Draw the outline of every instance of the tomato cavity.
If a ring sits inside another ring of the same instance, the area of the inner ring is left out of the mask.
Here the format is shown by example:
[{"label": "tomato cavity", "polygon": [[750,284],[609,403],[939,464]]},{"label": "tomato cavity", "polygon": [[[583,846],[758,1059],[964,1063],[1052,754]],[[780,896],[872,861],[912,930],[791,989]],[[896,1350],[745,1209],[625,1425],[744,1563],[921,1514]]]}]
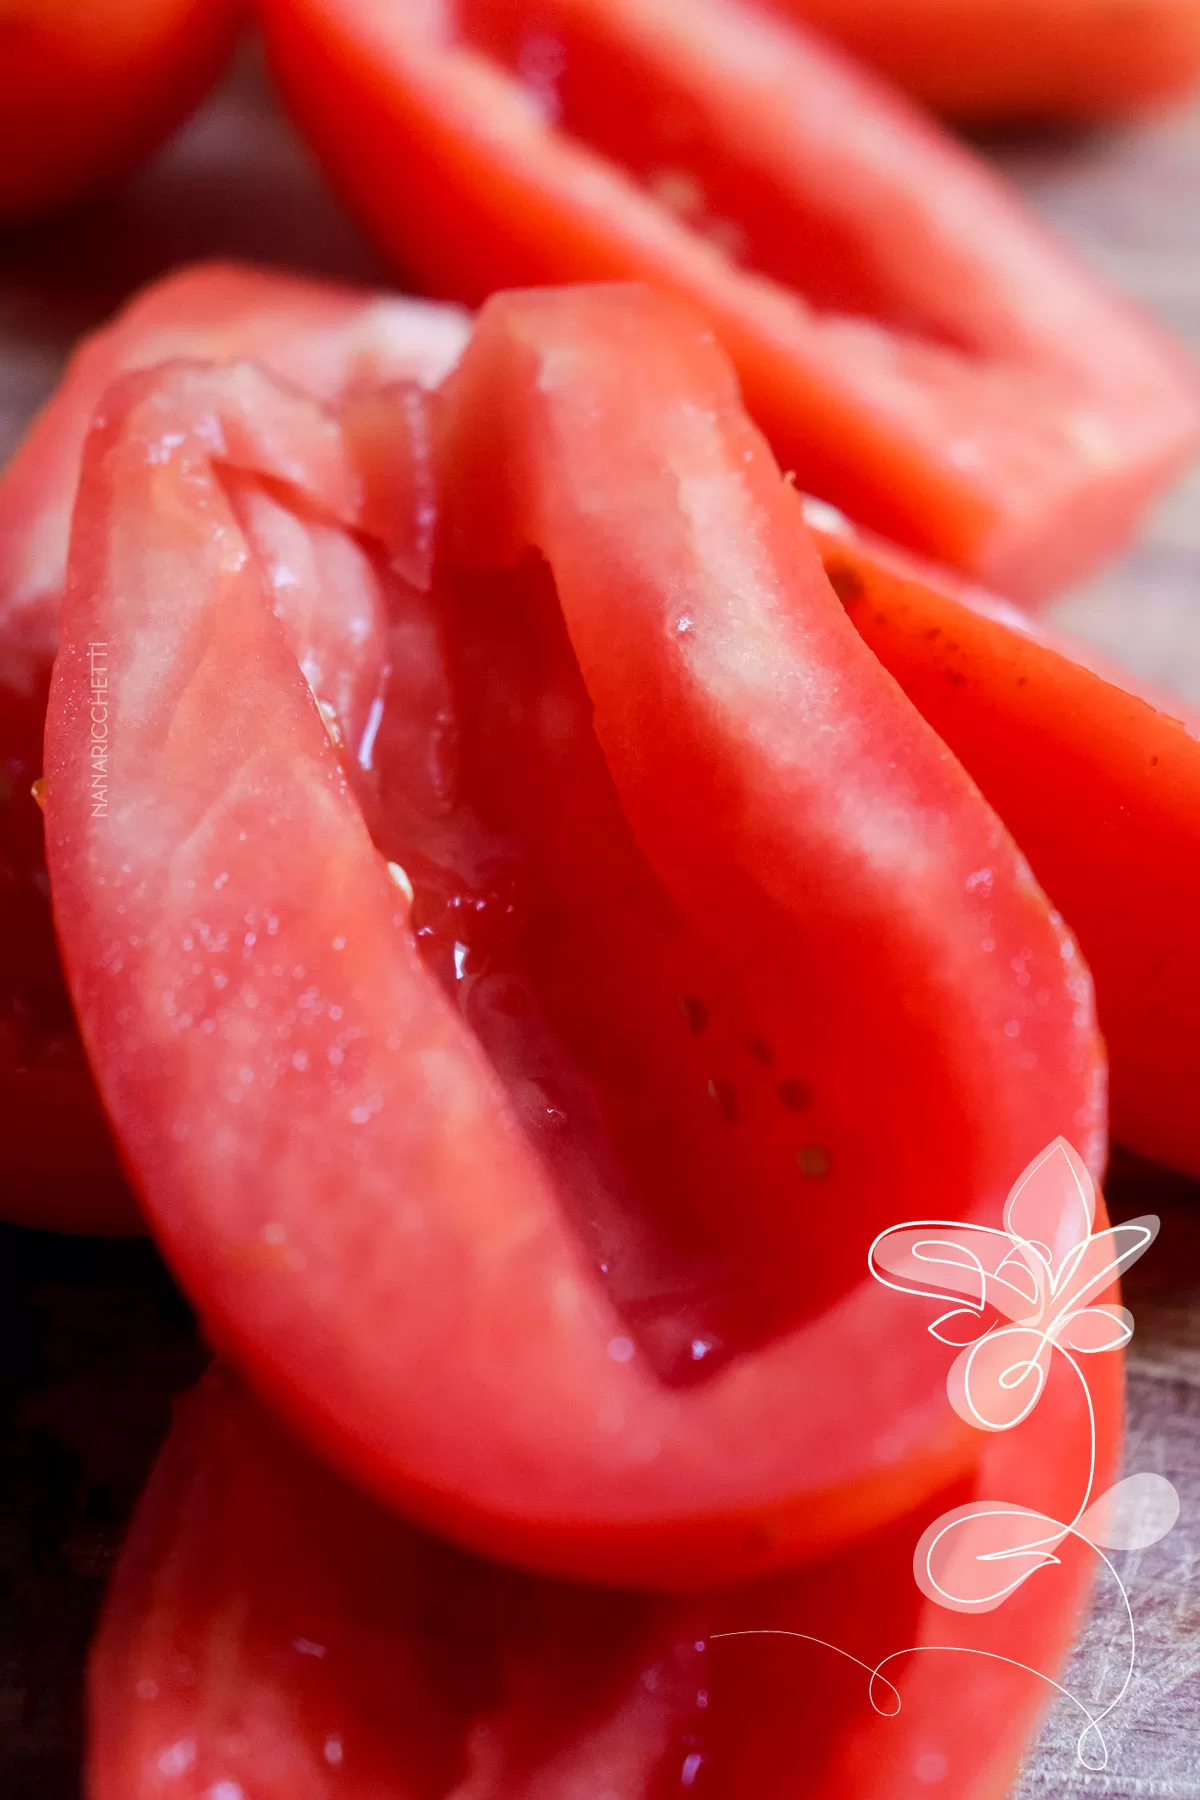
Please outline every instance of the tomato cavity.
[{"label": "tomato cavity", "polygon": [[[548,565],[531,553],[515,569],[434,570],[428,398],[412,385],[355,396],[340,417],[367,496],[361,531],[309,508],[298,491],[227,465],[216,472],[378,847],[411,900],[415,943],[502,1080],[514,1115],[549,1172],[564,1212],[629,1331],[611,1347],[615,1358],[642,1353],[665,1384],[694,1383],[817,1310],[858,1275],[859,1245],[840,1243],[835,1221],[815,1217],[831,1162],[819,1083],[805,1058],[804,1026],[786,994],[764,1008],[771,977],[751,996],[712,938],[671,899],[635,839],[592,725],[592,704],[576,661]],[[797,1276],[807,1245],[828,1233],[831,1252]]]},{"label": "tomato cavity", "polygon": [[[783,1324],[791,1297],[772,1290],[760,1231],[721,1198],[747,1182],[746,1147],[775,1136],[782,1180],[799,1194],[825,1171],[827,1153],[804,1130],[813,1094],[807,1080],[778,1059],[756,1020],[739,1031],[735,1008],[714,1019],[713,962],[655,878],[631,833],[591,723],[591,709],[546,564],[531,556],[516,570],[432,577],[427,549],[412,543],[391,557],[377,538],[307,512],[299,496],[257,476],[226,468],[218,475],[376,842],[411,901],[415,943],[503,1081],[514,1115],[549,1171],[566,1215],[629,1328],[628,1355],[640,1349],[666,1383],[693,1382]],[[391,434],[367,430],[361,458],[368,488],[396,471],[411,496],[428,437],[416,389],[379,402]]]},{"label": "tomato cavity", "polygon": [[[592,710],[545,562],[530,556],[514,570],[448,573],[423,589],[394,572],[377,544],[303,515],[254,479],[223,478],[379,848],[410,900],[416,945],[502,1079],[514,1114],[550,1173],[566,1214],[629,1329],[628,1350],[616,1339],[614,1356],[642,1351],[666,1383],[694,1382],[791,1323],[797,1304],[791,1270],[830,1161],[820,1131],[820,1093],[809,1068],[784,1047],[796,1030],[749,1007],[694,924],[681,916],[636,843],[592,727]],[[336,615],[319,601],[336,591]]]}]

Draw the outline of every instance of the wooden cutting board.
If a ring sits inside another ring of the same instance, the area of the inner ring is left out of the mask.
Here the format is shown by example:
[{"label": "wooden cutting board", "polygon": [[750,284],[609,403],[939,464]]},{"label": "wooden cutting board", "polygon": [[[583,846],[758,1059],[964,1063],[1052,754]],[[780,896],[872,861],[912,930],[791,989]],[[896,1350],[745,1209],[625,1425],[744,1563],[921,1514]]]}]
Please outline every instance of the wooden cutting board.
[{"label": "wooden cutting board", "polygon": [[[69,1244],[0,1229],[0,1795],[5,1800],[73,1800],[79,1781],[79,1688],[84,1648],[129,1509],[167,1421],[170,1396],[193,1379],[202,1359],[188,1316],[147,1247]],[[330,197],[272,102],[251,54],[199,116],[120,194],[60,220],[0,236],[0,462],[56,379],[73,340],[152,274],[189,258],[226,253],[364,281],[384,279],[373,255]],[[1128,1287],[1138,1327],[1130,1362],[1130,1468],[1165,1472],[1185,1499],[1181,1523],[1155,1550],[1114,1559],[1130,1593],[1137,1627],[1137,1666],[1126,1697],[1107,1722],[1108,1769],[1087,1774],[1074,1754],[1083,1717],[1060,1699],[1018,1790],[1021,1800],[1078,1793],[1106,1800],[1200,1800],[1200,1276],[1200,1189],[1131,1165],[1118,1174],[1111,1197],[1119,1213],[1161,1212],[1164,1232]],[[991,146],[991,153],[1090,260],[1200,349],[1200,107],[1138,128],[1088,138]],[[1163,501],[1140,543],[1120,564],[1050,609],[1054,619],[1200,707],[1200,470]],[[1100,1583],[1093,1616],[1065,1685],[1096,1710],[1119,1688],[1128,1658],[1128,1625],[1112,1578]]]}]

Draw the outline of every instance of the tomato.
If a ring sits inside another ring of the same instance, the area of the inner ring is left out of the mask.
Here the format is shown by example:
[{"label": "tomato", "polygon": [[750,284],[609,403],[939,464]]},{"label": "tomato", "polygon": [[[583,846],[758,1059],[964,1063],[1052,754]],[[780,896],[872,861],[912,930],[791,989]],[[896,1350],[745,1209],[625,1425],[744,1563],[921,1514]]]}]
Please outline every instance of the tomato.
[{"label": "tomato", "polygon": [[963,0],[775,0],[781,9],[823,30],[923,102],[963,120],[1030,118],[1084,120],[1118,117],[1187,93],[1200,76],[1200,7],[1195,0]]},{"label": "tomato", "polygon": [[976,781],[1029,857],[1037,879],[1071,923],[1096,981],[1100,1020],[1110,1059],[1112,1128],[1119,1141],[1150,1157],[1200,1176],[1200,1053],[1194,1024],[1200,1015],[1200,950],[1194,924],[1200,913],[1200,723],[1172,702],[1131,693],[1126,676],[1079,660],[1084,652],[1035,627],[1020,613],[904,556],[810,502],[809,511],[829,576],[864,639]]},{"label": "tomato", "polygon": [[0,689],[0,1142],[3,1146],[0,1216],[13,1222],[92,1231],[139,1230],[137,1210],[117,1166],[99,1105],[89,1080],[55,946],[42,844],[42,823],[31,788],[39,774],[47,684],[45,678],[28,692]]},{"label": "tomato", "polygon": [[[561,1572],[688,1586],[797,1560],[903,1510],[961,1466],[970,1446],[945,1421],[933,1345],[884,1356],[895,1299],[862,1276],[870,1237],[898,1209],[986,1218],[1026,1160],[1060,1131],[1104,1161],[1103,1065],[1086,969],[997,820],[844,619],[773,460],[741,409],[730,367],[693,316],[639,289],[513,295],[490,305],[430,421],[407,389],[390,433],[358,417],[347,425],[247,368],[130,378],[104,402],[85,462],[47,737],[49,863],[65,963],[93,1068],[157,1238],[216,1341],[306,1434],[372,1489],[478,1547]],[[373,599],[368,629],[348,624],[341,583],[315,574],[306,608],[366,679],[387,621],[386,681],[362,728],[337,719],[338,757],[296,662],[308,656],[268,553],[244,530],[246,489],[288,515],[338,525]],[[443,518],[432,588],[418,555],[374,551],[356,506],[393,480],[418,493],[429,427]]]},{"label": "tomato", "polygon": [[688,297],[705,312],[736,364],[750,410],[800,484],[878,531],[1025,599],[1043,595],[1084,573],[1124,542],[1149,497],[1187,462],[1197,443],[1197,380],[1185,359],[1071,261],[978,161],[862,73],[782,19],[739,0],[437,0],[264,0],[274,64],[290,105],[333,178],[394,262],[436,292],[473,303],[501,287],[634,276]]},{"label": "tomato", "polygon": [[[176,272],[136,297],[113,324],[86,341],[0,481],[0,1129],[4,1132],[6,1171],[0,1214],[20,1222],[69,1229],[138,1230],[139,1217],[117,1167],[61,979],[49,910],[41,818],[31,791],[41,772],[45,705],[66,565],[67,543],[84,436],[97,403],[116,372],[182,356],[222,359],[248,355],[332,402],[352,387],[409,379],[440,381],[464,342],[467,321],[452,308],[440,308],[233,265],[212,264]],[[307,523],[292,532],[290,552],[319,560],[323,527]]]},{"label": "tomato", "polygon": [[202,97],[231,52],[243,10],[238,0],[105,0],[102,5],[79,4],[79,0],[0,0],[0,219],[11,218],[72,199],[129,169],[175,127]]},{"label": "tomato", "polygon": [[[438,1800],[450,1793],[485,1800],[574,1800],[580,1795],[662,1800],[689,1790],[701,1799],[914,1800],[934,1787],[947,1800],[1001,1800],[1064,1661],[1097,1559],[1074,1542],[997,1611],[971,1617],[924,1602],[913,1578],[913,1552],[928,1518],[973,1490],[958,1488],[824,1565],[742,1589],[674,1600],[555,1584],[478,1561],[379,1511],[312,1459],[223,1372],[213,1372],[184,1403],[136,1517],[111,1588],[90,1668],[88,1800],[325,1800]],[[1064,1520],[1074,1516],[1089,1459],[1077,1385],[1050,1385],[1034,1416],[1013,1437],[990,1440],[973,1492],[992,1500],[1014,1499],[1014,1463],[1025,1473],[1019,1493]],[[1120,1359],[1089,1375],[1100,1425],[1098,1484],[1113,1470],[1120,1408]],[[868,1672],[879,1658],[935,1644],[887,1662],[873,1691]]]}]

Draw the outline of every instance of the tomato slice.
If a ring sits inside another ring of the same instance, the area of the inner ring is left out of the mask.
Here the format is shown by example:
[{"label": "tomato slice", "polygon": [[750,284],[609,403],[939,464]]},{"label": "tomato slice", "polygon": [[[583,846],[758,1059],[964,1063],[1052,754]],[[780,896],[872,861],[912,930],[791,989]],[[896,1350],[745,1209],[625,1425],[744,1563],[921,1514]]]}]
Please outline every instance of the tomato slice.
[{"label": "tomato slice", "polygon": [[0,65],[0,219],[12,218],[72,199],[127,170],[168,134],[199,101],[232,50],[243,9],[239,0],[106,0],[102,6],[80,6],[76,0],[22,0],[18,7],[5,6],[0,22],[4,47]]},{"label": "tomato slice", "polygon": [[[946,1424],[934,1345],[882,1357],[896,1304],[862,1275],[871,1236],[898,1212],[989,1217],[1022,1166],[1060,1131],[1103,1162],[1103,1065],[1085,967],[995,818],[848,625],[722,356],[692,316],[636,288],[512,296],[491,304],[438,411],[444,549],[432,590],[389,577],[394,681],[372,744],[366,829],[228,496],[229,467],[301,513],[353,527],[363,468],[360,436],[248,369],[133,379],[107,399],[84,470],[48,733],[48,851],[65,962],[93,1067],[160,1243],[218,1341],[309,1435],[373,1489],[484,1549],[573,1574],[688,1585],[793,1561],[905,1508],[974,1453]],[[88,761],[94,646],[103,643],[108,738],[99,783]]]},{"label": "tomato slice", "polygon": [[500,287],[632,277],[678,292],[703,309],[736,364],[750,410],[800,484],[889,536],[1027,599],[1053,591],[1101,561],[1124,540],[1150,495],[1190,458],[1198,430],[1196,378],[1180,356],[1069,260],[971,155],[786,19],[738,0],[318,0],[268,0],[265,10],[275,66],[292,109],[334,178],[387,253],[436,292],[475,303]]},{"label": "tomato slice", "polygon": [[775,0],[780,8],[823,30],[923,102],[957,118],[974,121],[1036,119],[1091,121],[1126,115],[1186,94],[1200,77],[1200,9],[1195,0],[1138,0],[1134,5],[1113,5],[1110,0],[829,0]]},{"label": "tomato slice", "polygon": [[[560,1585],[478,1561],[378,1510],[306,1454],[224,1371],[213,1371],[185,1402],[142,1500],[108,1597],[89,1675],[88,1800],[321,1800],[335,1792],[349,1800],[576,1800],[580,1794],[656,1800],[691,1792],[705,1800],[790,1800],[800,1790],[815,1800],[914,1800],[933,1787],[948,1800],[1002,1800],[1065,1659],[1097,1559],[1075,1542],[995,1612],[970,1616],[923,1601],[913,1578],[913,1553],[928,1520],[972,1491],[958,1488],[824,1565],[745,1588],[681,1600]],[[1022,1499],[1066,1520],[1075,1514],[1089,1458],[1078,1386],[1052,1379],[1033,1417],[1009,1438],[990,1439],[974,1493],[993,1500]],[[1098,1423],[1098,1484],[1115,1469],[1120,1408],[1120,1357],[1088,1359]],[[884,1716],[871,1710],[870,1668],[894,1652],[873,1692]]]},{"label": "tomato slice", "polygon": [[1194,1025],[1200,1013],[1200,951],[1193,922],[1200,914],[1200,722],[1170,699],[1130,692],[1128,675],[1080,659],[1086,652],[1031,624],[1025,615],[861,533],[816,502],[807,508],[828,575],[864,639],[980,786],[1027,854],[1040,884],[1069,919],[1096,981],[1100,1020],[1110,1058],[1112,1129],[1119,1141],[1156,1160],[1200,1176],[1200,1053]]},{"label": "tomato slice", "polygon": [[[110,326],[88,339],[0,481],[0,1124],[6,1148],[0,1217],[45,1227],[113,1231],[140,1230],[140,1217],[116,1163],[61,977],[48,902],[41,817],[31,791],[41,772],[45,708],[83,439],[101,394],[118,372],[181,356],[220,360],[247,355],[333,403],[355,392],[354,409],[369,450],[370,391],[400,381],[438,382],[465,342],[467,321],[458,311],[232,265],[210,264],[172,274],[137,296]],[[299,646],[316,691],[354,727],[364,728],[379,681],[378,654],[364,676],[374,586],[361,563],[345,552],[321,577],[340,583],[347,620],[358,618],[364,636],[351,648],[353,665],[339,666],[336,621],[334,642]],[[318,521],[289,519],[265,496],[248,497],[268,561],[286,569],[279,594],[314,613],[310,587],[323,558],[340,554],[343,536]],[[401,509],[410,522],[416,515],[416,494]]]}]

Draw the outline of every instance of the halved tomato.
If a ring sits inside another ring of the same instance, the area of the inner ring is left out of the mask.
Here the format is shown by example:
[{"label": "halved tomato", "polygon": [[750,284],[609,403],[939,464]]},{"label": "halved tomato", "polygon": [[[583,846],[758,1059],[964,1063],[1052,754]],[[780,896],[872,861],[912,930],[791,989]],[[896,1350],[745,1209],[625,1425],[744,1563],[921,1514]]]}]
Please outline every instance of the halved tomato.
[{"label": "halved tomato", "polygon": [[[63,954],[93,1066],[158,1239],[217,1341],[304,1431],[372,1489],[476,1545],[548,1569],[682,1587],[784,1565],[893,1516],[975,1459],[972,1437],[947,1425],[936,1345],[891,1348],[901,1301],[864,1276],[869,1241],[896,1214],[991,1217],[1023,1165],[1060,1132],[1103,1162],[1103,1065],[1086,968],[994,815],[852,630],[711,335],[675,303],[622,287],[512,296],[492,302],[433,416],[442,546],[428,586],[419,508],[409,543],[372,537],[386,491],[421,491],[425,410],[419,389],[402,390],[384,431],[377,397],[343,422],[247,368],[130,377],[107,397],[86,455],[48,732],[48,847]],[[293,608],[292,566],[254,520],[261,506],[281,532],[317,519],[374,588],[368,626],[353,627],[331,562]],[[325,725],[302,671],[316,620],[370,703]]]},{"label": "halved tomato", "polygon": [[[97,403],[115,374],[182,355],[218,360],[247,355],[331,402],[356,389],[406,379],[437,383],[452,364],[466,337],[467,321],[459,311],[233,265],[210,264],[172,274],[136,297],[111,325],[86,341],[0,481],[0,1123],[6,1152],[0,1216],[43,1227],[113,1231],[140,1230],[140,1217],[115,1162],[105,1120],[87,1071],[59,968],[50,915],[41,818],[31,790],[42,770],[45,709],[83,440]],[[318,523],[294,523],[286,549],[292,566],[317,564],[330,542]],[[366,605],[344,561],[339,571],[348,616]]]},{"label": "halved tomato", "polygon": [[1083,575],[1124,542],[1151,495],[1194,455],[1200,423],[1195,373],[1149,324],[1072,262],[986,166],[868,74],[788,21],[750,0],[261,0],[269,44],[286,99],[335,182],[400,271],[432,292],[476,304],[498,288],[635,278],[683,296],[701,308],[739,370],[748,408],[799,483],[898,541],[1029,600]]},{"label": "halved tomato", "polygon": [[805,506],[830,579],[863,638],[980,786],[1028,856],[1039,882],[1070,922],[1096,981],[1099,1016],[1110,1059],[1112,1128],[1117,1140],[1150,1157],[1200,1176],[1200,1035],[1200,936],[1200,721],[1176,700],[1134,690],[1131,677],[1088,658],[1083,647],[1063,641],[1013,608],[860,532],[822,504]]},{"label": "halved tomato", "polygon": [[1135,113],[1185,96],[1200,76],[1200,9],[1195,0],[974,0],[775,0],[776,4],[822,30],[925,103],[962,120],[1102,120]]},{"label": "halved tomato", "polygon": [[0,219],[8,219],[69,200],[122,173],[155,147],[201,98],[231,52],[243,11],[241,0],[105,0],[99,5],[79,4],[77,0],[2,0],[0,7]]},{"label": "halved tomato", "polygon": [[[225,1372],[213,1372],[186,1401],[141,1504],[108,1598],[89,1676],[88,1800],[448,1800],[665,1800],[686,1793],[713,1800],[919,1800],[933,1790],[948,1800],[1001,1800],[1059,1675],[1099,1558],[1075,1538],[995,1611],[967,1615],[930,1604],[914,1582],[914,1553],[931,1518],[965,1500],[1025,1503],[1066,1524],[1077,1512],[1090,1452],[1082,1391],[1065,1368],[1015,1435],[990,1439],[974,1486],[957,1487],[826,1564],[744,1588],[679,1601],[556,1584],[478,1561],[379,1511],[307,1455]],[[1097,1486],[1114,1472],[1119,1431],[1120,1358],[1089,1358],[1098,1430]],[[1109,1694],[1087,1699],[1097,1713],[1121,1684],[1114,1670]]]}]

